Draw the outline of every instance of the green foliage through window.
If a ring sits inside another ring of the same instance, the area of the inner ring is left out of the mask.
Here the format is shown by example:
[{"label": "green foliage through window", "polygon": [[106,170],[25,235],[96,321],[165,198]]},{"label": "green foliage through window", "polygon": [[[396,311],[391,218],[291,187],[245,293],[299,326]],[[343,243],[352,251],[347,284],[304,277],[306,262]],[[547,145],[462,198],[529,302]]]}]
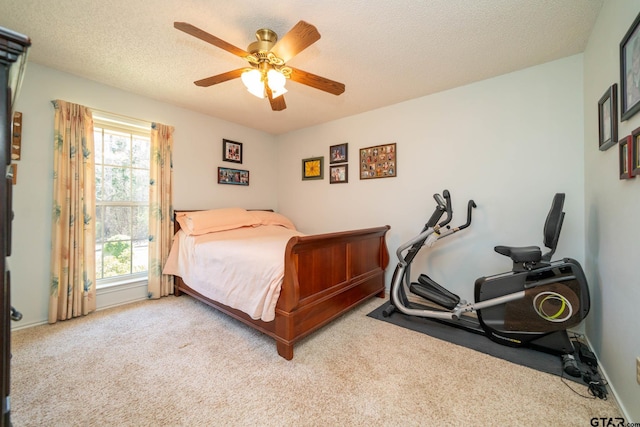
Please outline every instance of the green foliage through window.
[{"label": "green foliage through window", "polygon": [[97,280],[148,272],[148,226],[149,208],[148,204],[149,188],[150,140],[148,132],[133,131],[96,120],[94,130],[96,181],[96,270]]}]

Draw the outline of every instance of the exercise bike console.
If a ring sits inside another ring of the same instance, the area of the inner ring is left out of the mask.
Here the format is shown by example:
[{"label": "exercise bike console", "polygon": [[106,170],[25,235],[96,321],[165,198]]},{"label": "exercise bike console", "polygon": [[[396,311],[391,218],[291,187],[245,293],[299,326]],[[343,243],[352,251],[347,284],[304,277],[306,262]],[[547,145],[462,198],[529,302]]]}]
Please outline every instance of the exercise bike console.
[{"label": "exercise bike console", "polygon": [[590,311],[590,300],[587,282],[581,266],[576,260],[569,258],[552,261],[558,241],[564,217],[563,207],[565,194],[556,193],[544,226],[544,243],[548,250],[545,254],[538,246],[515,247],[509,246],[496,246],[494,251],[510,258],[513,264],[510,271],[477,279],[474,286],[474,303],[469,303],[447,289],[425,274],[420,274],[415,282],[411,280],[411,264],[417,254],[424,246],[433,247],[438,240],[452,235],[470,226],[475,202],[470,199],[467,205],[467,223],[454,228],[449,225],[453,217],[450,192],[444,189],[442,196],[435,194],[436,208],[419,235],[399,246],[396,252],[399,261],[393,275],[390,292],[390,303],[383,313],[386,318],[398,310],[405,315],[429,318],[485,336],[498,343],[514,347],[527,346],[563,356],[565,371],[572,375],[580,374],[572,355],[574,350],[566,330],[580,323]]}]

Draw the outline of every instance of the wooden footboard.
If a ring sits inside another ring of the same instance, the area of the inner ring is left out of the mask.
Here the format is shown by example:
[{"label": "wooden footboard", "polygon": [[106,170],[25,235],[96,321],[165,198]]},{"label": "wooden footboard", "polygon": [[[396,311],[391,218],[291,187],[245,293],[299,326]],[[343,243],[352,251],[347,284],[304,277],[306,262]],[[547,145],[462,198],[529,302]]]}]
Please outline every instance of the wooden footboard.
[{"label": "wooden footboard", "polygon": [[296,342],[367,299],[374,296],[385,297],[385,282],[384,273],[389,261],[385,237],[390,226],[318,235],[292,237],[288,242],[285,253],[285,273],[280,296],[277,303],[274,322],[267,322],[252,319],[244,313],[208,298],[191,289],[180,277],[175,277],[175,296],[183,292],[210,305],[274,338],[276,342],[279,355],[288,360],[293,359],[293,347]]}]

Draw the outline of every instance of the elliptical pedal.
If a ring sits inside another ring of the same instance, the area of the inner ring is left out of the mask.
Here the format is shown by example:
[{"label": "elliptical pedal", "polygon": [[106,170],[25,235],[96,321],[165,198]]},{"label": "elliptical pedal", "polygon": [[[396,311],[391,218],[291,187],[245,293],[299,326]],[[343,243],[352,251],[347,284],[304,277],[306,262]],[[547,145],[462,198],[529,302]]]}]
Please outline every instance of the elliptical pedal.
[{"label": "elliptical pedal", "polygon": [[440,285],[425,274],[421,274],[418,278],[418,282],[412,282],[409,288],[411,292],[421,297],[439,305],[450,310],[456,307],[460,301],[460,297],[458,295],[454,294]]}]

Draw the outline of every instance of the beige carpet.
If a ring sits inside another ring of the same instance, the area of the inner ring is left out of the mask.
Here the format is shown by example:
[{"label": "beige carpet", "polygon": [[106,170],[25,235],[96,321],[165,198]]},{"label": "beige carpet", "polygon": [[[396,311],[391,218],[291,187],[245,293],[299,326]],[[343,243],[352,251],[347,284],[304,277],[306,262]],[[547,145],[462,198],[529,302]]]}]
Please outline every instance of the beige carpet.
[{"label": "beige carpet", "polygon": [[[537,426],[541,425],[588,426],[592,417],[619,417],[620,413],[613,401],[583,398],[567,387],[561,379],[371,318],[365,315],[385,301],[375,298],[302,341],[295,349],[292,362],[278,357],[273,340],[186,296],[169,298],[140,302],[92,314],[84,318],[17,331],[12,334],[12,419],[14,426],[352,426],[419,426],[442,425],[475,426]],[[570,387],[587,396],[586,387],[569,381]]]}]

